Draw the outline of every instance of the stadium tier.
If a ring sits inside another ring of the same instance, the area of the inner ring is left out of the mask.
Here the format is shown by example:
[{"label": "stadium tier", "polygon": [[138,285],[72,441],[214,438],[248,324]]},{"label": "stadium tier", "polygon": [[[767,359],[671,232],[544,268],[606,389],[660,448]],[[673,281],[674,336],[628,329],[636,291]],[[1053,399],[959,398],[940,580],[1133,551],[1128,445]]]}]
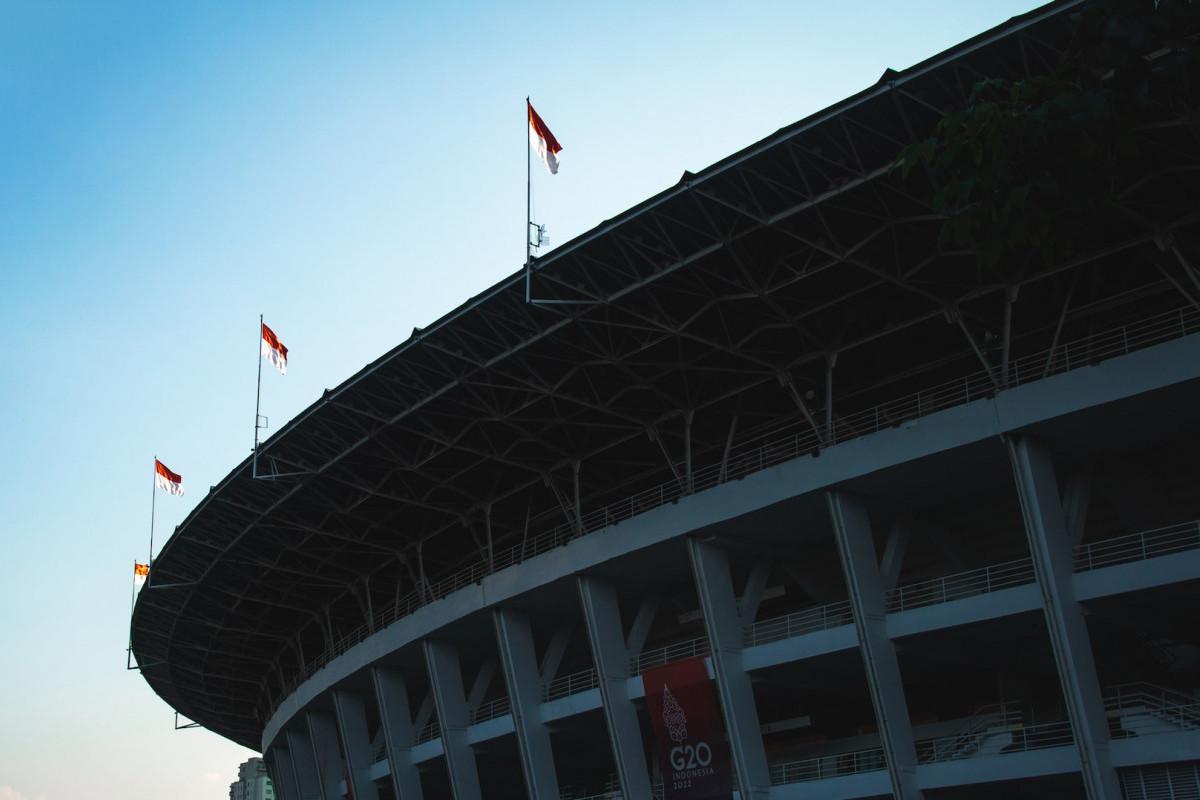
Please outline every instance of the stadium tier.
[{"label": "stadium tier", "polygon": [[[1101,73],[1095,96],[1053,95],[1043,107],[1019,92],[1061,72],[1089,19],[1081,2],[1058,2],[1012,20],[735,153],[533,262],[532,269],[494,285],[329,391],[260,447],[257,480],[248,458],[202,499],[158,554],[133,612],[132,649],[147,683],[183,716],[262,754],[283,800],[425,800],[791,798],[1195,797],[1200,788],[1200,137],[1192,85],[1164,99],[1151,84],[1176,67],[1191,75],[1191,39],[1170,42],[1136,61],[1151,76],[1147,98],[1096,129],[1119,132],[1119,154],[1106,161],[1092,137],[1055,152],[1055,124],[1087,130],[1088,101],[1118,90],[1124,67]],[[986,78],[1016,87],[995,113],[1047,128],[1043,151],[982,133],[961,140],[984,170],[1009,158],[1044,161],[1000,200],[944,191],[967,180],[947,151],[980,117],[960,118],[923,157],[905,148],[934,134]],[[1104,187],[1103,196],[1072,195],[1067,183],[1080,175]],[[1062,197],[1050,214],[1035,206],[1037,193]]]}]

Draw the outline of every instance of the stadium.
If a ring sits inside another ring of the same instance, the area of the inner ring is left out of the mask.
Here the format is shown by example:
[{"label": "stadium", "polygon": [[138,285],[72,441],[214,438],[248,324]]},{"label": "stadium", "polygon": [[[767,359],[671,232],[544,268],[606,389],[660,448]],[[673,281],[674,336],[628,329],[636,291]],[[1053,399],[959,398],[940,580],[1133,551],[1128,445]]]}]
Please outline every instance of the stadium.
[{"label": "stadium", "polygon": [[[1013,19],[749,146],[566,243],[411,337],[320,398],[209,491],[161,550],[133,610],[132,649],[145,680],[179,714],[262,754],[283,800],[689,798],[1179,798],[1200,796],[1200,156],[1196,104],[1163,103],[1128,127],[1138,169],[1112,177],[1112,201],[1056,223],[1072,230],[1071,250],[1006,251],[993,261],[947,238],[936,169],[897,162],[985,79],[1019,80],[1052,72],[1071,48],[1083,3],[1065,0]],[[1187,50],[1186,42],[1152,54],[1158,65]]]}]

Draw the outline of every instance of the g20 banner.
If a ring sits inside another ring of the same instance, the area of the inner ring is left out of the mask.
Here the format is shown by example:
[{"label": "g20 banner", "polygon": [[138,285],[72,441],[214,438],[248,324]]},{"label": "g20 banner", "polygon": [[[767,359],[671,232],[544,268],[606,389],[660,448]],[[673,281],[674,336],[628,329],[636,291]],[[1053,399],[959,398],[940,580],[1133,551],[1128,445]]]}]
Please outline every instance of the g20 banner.
[{"label": "g20 banner", "polygon": [[732,787],[730,757],[712,682],[708,675],[704,657],[700,656],[645,670],[642,675],[645,698],[657,739],[664,784],[664,800],[700,800],[704,798],[732,798]]}]

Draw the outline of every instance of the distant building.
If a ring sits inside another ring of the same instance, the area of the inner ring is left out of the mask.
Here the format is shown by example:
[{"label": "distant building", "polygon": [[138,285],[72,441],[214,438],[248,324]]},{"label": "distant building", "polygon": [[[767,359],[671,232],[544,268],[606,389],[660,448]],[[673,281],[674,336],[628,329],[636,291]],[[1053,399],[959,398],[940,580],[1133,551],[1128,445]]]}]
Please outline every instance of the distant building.
[{"label": "distant building", "polygon": [[263,759],[259,757],[253,757],[240,765],[238,780],[230,785],[229,796],[230,800],[274,800],[275,796],[271,780],[267,773]]}]

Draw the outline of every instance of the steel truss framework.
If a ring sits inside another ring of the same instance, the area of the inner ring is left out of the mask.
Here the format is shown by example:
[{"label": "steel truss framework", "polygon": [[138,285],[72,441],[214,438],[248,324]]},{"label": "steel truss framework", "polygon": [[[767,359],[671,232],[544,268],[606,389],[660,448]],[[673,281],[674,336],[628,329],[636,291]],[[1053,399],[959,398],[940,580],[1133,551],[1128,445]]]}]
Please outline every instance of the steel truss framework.
[{"label": "steel truss framework", "polygon": [[313,404],[263,445],[260,459],[292,477],[254,481],[248,458],[204,498],[165,545],[135,606],[132,648],[147,682],[178,712],[241,744],[257,749],[268,712],[299,676],[346,631],[373,624],[380,610],[466,564],[487,560],[499,549],[652,485],[675,481],[687,489],[693,471],[782,426],[800,424],[823,436],[841,419],[892,398],[983,369],[996,390],[1008,385],[1013,360],[1109,325],[1181,305],[1200,306],[1197,131],[1192,116],[1159,119],[1136,132],[1147,171],[1120,192],[1122,208],[1078,233],[1087,250],[1071,263],[1047,264],[1036,258],[986,271],[973,252],[938,249],[942,218],[932,211],[933,177],[894,169],[901,148],[927,135],[944,112],[963,106],[972,85],[984,77],[1018,77],[1048,71],[1059,56],[1074,0],[1029,13],[908,70],[886,73],[877,84],[680,182],[535,262],[534,296],[587,303],[551,305],[526,304],[523,271],[514,274],[392,350]]}]

